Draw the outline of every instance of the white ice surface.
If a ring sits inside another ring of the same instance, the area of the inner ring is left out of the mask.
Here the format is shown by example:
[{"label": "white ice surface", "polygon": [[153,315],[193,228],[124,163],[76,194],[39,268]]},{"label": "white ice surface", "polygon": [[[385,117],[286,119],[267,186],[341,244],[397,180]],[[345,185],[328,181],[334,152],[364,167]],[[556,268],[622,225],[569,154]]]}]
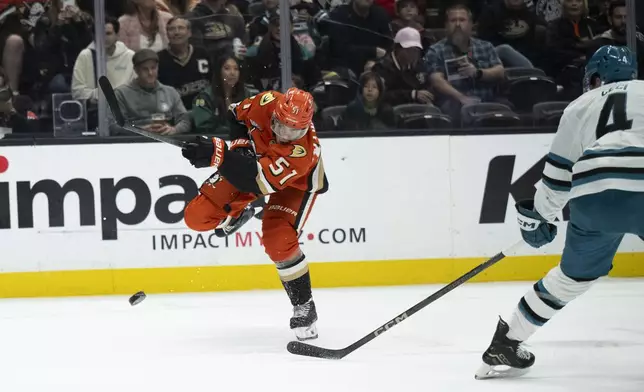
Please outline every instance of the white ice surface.
[{"label": "white ice surface", "polygon": [[[567,307],[533,338],[529,347],[538,358],[531,373],[521,379],[475,381],[473,376],[480,363],[480,356],[490,342],[498,315],[506,316],[532,283],[476,284],[462,286],[344,359],[336,361],[300,357],[288,353],[284,347],[293,336],[287,326],[291,307],[282,291],[238,293],[151,295],[141,304],[132,308],[124,296],[47,299],[0,300],[0,392],[76,392],[128,391],[145,392],[170,391],[334,392],[421,391],[427,392],[494,391],[548,392],[577,391],[644,392],[644,280],[604,280]],[[344,347],[435,291],[440,285],[384,288],[315,290],[320,337],[314,344],[332,348]]]}]

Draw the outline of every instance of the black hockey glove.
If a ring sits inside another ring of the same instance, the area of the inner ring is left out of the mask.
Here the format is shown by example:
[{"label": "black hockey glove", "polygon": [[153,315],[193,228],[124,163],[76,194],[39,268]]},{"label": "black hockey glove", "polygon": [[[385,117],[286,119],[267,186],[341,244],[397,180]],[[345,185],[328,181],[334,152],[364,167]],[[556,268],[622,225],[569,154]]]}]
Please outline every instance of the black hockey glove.
[{"label": "black hockey glove", "polygon": [[518,221],[524,241],[534,248],[538,248],[553,241],[557,234],[557,226],[554,225],[546,221],[534,208],[534,200],[524,200],[516,203],[516,208],[518,212]]},{"label": "black hockey glove", "polygon": [[200,136],[195,138],[195,141],[186,143],[182,150],[182,154],[194,167],[198,168],[213,167],[218,168],[223,164],[225,152],[228,148],[224,140],[216,137],[209,138],[209,137]]},{"label": "black hockey glove", "polygon": [[245,138],[239,138],[232,141],[229,147],[230,151],[235,151],[239,153],[244,156],[251,158],[256,159],[255,153],[249,140]]}]

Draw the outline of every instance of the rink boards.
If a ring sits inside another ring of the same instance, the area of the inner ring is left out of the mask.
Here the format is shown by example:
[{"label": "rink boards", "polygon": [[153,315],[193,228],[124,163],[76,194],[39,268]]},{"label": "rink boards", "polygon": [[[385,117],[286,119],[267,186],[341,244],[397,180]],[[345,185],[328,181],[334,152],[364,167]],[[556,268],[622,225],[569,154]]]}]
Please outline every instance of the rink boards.
[{"label": "rink boards", "polygon": [[[254,219],[227,240],[187,229],[182,218],[183,203],[196,194],[198,185],[210,175],[209,169],[193,169],[176,147],[156,143],[0,147],[0,153],[10,164],[0,175],[0,297],[44,296],[149,292],[174,292],[281,288],[276,272],[261,245],[261,221]],[[527,134],[523,135],[389,137],[322,139],[322,154],[330,185],[329,192],[319,197],[299,241],[311,265],[313,284],[317,287],[392,285],[448,282],[520,239],[513,200],[533,197],[553,134]],[[557,263],[565,239],[565,214],[556,241],[538,250],[524,247],[516,257],[507,258],[478,277],[474,281],[533,280]],[[644,276],[644,242],[633,235],[623,240],[611,276]]]}]

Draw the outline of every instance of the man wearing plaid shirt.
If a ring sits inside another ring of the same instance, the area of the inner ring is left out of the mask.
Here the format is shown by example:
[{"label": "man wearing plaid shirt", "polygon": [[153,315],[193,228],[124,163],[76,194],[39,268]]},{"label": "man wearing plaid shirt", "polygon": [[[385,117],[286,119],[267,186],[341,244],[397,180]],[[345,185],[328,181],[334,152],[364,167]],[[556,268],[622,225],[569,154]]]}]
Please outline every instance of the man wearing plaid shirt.
[{"label": "man wearing plaid shirt", "polygon": [[493,45],[489,42],[472,38],[472,13],[465,5],[455,5],[446,10],[446,38],[431,46],[425,56],[425,60],[433,87],[438,94],[438,104],[443,112],[455,119],[460,117],[460,110],[463,105],[481,102],[496,101],[496,90],[499,82],[503,81],[505,71]]}]

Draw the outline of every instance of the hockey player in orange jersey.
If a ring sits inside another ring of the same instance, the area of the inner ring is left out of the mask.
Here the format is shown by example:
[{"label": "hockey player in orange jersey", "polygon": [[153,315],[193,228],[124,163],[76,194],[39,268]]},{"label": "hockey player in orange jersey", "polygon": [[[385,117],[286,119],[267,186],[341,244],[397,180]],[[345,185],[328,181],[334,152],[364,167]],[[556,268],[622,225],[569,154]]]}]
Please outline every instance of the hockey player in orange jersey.
[{"label": "hockey player in orange jersey", "polygon": [[185,208],[184,215],[187,226],[196,231],[214,231],[219,236],[225,236],[234,232],[253,216],[254,210],[250,203],[269,194],[269,200],[263,211],[262,233],[265,252],[276,265],[278,274],[293,307],[293,316],[290,320],[290,326],[299,340],[313,339],[318,337],[316,326],[317,315],[312,295],[310,274],[305,256],[299,246],[298,234],[306,222],[317,195],[326,192],[328,185],[321,157],[321,147],[312,122],[314,107],[312,96],[307,92],[291,87],[285,94],[275,91],[267,91],[229,106],[232,125],[230,146],[220,138],[200,138],[184,147],[181,153],[196,167],[213,167],[216,171],[200,188],[199,193]]}]

